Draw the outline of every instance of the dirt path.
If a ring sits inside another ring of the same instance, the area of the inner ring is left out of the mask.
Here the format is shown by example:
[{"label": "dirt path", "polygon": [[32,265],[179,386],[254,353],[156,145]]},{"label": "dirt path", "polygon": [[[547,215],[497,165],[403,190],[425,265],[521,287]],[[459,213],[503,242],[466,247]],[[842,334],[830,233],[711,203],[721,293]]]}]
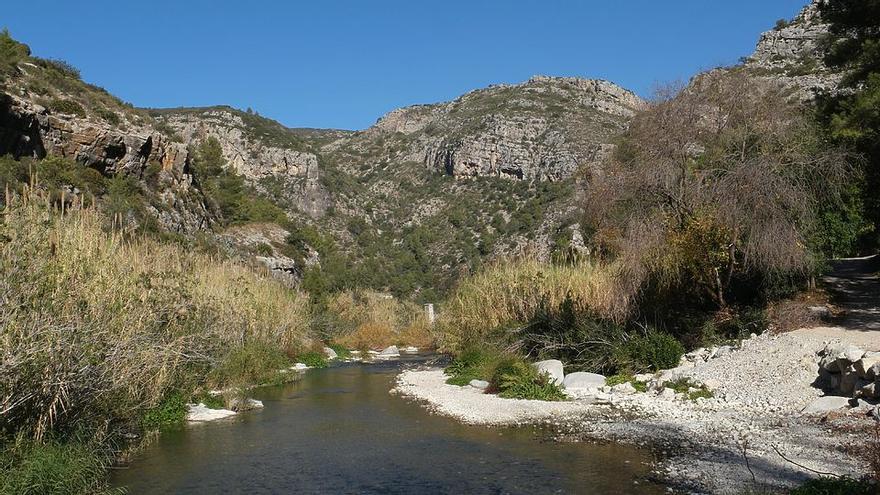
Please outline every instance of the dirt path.
[{"label": "dirt path", "polygon": [[799,330],[797,332],[830,339],[839,339],[870,350],[880,350],[880,255],[871,257],[843,259],[833,261],[831,271],[822,279],[832,297],[832,301],[841,312],[834,323],[838,326],[830,327],[822,327]]}]

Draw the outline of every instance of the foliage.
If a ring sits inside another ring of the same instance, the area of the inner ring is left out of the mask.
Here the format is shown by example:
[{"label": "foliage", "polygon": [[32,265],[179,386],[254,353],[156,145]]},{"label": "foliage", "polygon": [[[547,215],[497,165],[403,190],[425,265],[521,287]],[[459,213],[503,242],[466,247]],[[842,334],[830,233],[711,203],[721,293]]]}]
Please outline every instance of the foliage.
[{"label": "foliage", "polygon": [[616,374],[618,375],[609,376],[606,380],[606,385],[610,387],[621,384],[625,383],[629,383],[639,392],[643,392],[643,393],[647,391],[647,384],[644,382],[637,381],[632,374]]},{"label": "foliage", "polygon": [[323,353],[316,351],[309,351],[298,355],[293,359],[296,361],[307,365],[312,368],[324,368],[328,366],[328,362],[327,359]]},{"label": "foliage", "polygon": [[876,494],[876,487],[870,481],[858,480],[846,477],[835,478],[825,477],[820,477],[809,481],[791,491],[789,495],[872,495]]},{"label": "foliage", "polygon": [[597,233],[592,238],[594,249],[606,258],[618,261],[631,298],[651,288],[650,295],[677,294],[693,307],[720,308],[738,302],[740,286],[761,286],[762,280],[779,275],[810,274],[817,256],[809,247],[821,205],[839,201],[849,182],[857,176],[850,156],[838,148],[828,146],[815,124],[797,103],[791,101],[784,87],[734,72],[705,74],[680,91],[673,89],[636,117],[604,171],[589,179],[586,194],[586,224]]},{"label": "foliage", "polygon": [[560,386],[556,385],[546,374],[541,374],[529,363],[520,358],[507,358],[498,363],[492,376],[491,385],[497,391],[499,396],[507,398],[553,401],[565,401],[566,397]]},{"label": "foliage", "polygon": [[187,411],[186,402],[182,394],[179,391],[170,392],[154,407],[150,408],[143,412],[141,419],[141,424],[144,428],[151,429],[155,429],[182,424],[185,420]]},{"label": "foliage", "polygon": [[426,321],[422,307],[409,301],[404,301],[386,294],[369,291],[356,291],[354,292],[340,292],[327,298],[321,311],[323,318],[320,322],[323,327],[320,331],[324,336],[353,349],[383,348],[393,344],[402,345],[414,345],[418,347],[429,347],[433,345],[434,339],[431,327]]},{"label": "foliage", "polygon": [[685,394],[689,400],[695,401],[700,398],[708,399],[714,397],[714,393],[706,388],[705,386],[698,386],[686,378],[681,378],[676,380],[664,383],[664,387],[672,389],[677,393]]},{"label": "foliage", "polygon": [[457,355],[449,365],[445,368],[444,372],[450,377],[447,381],[448,384],[462,386],[466,385],[475,379],[489,381],[492,377],[496,366],[500,359],[500,354],[496,351],[481,347],[477,347],[465,350]]},{"label": "foliage", "polygon": [[74,437],[66,441],[48,440],[42,443],[19,438],[7,445],[0,446],[0,494],[5,495],[80,495],[84,494],[105,495],[122,493],[122,490],[110,490],[106,485],[104,473],[111,460],[102,447],[93,441],[85,441]]},{"label": "foliage", "polygon": [[280,382],[281,378],[279,371],[290,367],[290,361],[284,353],[277,346],[270,343],[256,342],[251,342],[235,348],[226,354],[208,376],[209,382],[213,385],[219,387],[257,385]]},{"label": "foliage", "polygon": [[584,263],[569,265],[554,265],[533,258],[500,260],[470,277],[463,279],[444,305],[439,319],[441,348],[454,351],[493,340],[507,341],[506,329],[524,326],[534,318],[541,308],[557,308],[569,298],[576,307],[590,312],[601,320],[616,320],[625,314],[628,301],[618,299],[613,266]]},{"label": "foliage", "polygon": [[30,56],[30,50],[28,46],[22,43],[15,41],[10,35],[8,29],[3,29],[0,33],[0,81],[7,75],[14,72],[18,64]]},{"label": "foliage", "polygon": [[648,329],[643,332],[631,337],[614,350],[614,360],[618,370],[628,370],[634,372],[654,371],[676,367],[685,351],[683,346],[674,336],[652,329]]},{"label": "foliage", "polygon": [[47,103],[50,110],[60,113],[76,115],[81,118],[85,118],[86,114],[85,109],[78,102],[68,99],[54,98]]}]

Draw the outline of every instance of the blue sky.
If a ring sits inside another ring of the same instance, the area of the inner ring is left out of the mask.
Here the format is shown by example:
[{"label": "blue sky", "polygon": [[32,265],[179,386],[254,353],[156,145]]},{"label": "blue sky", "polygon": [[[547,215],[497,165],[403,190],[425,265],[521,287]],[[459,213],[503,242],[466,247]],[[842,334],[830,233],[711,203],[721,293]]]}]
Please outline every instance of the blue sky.
[{"label": "blue sky", "polygon": [[35,55],[66,60],[80,68],[85,79],[138,106],[157,107],[227,104],[241,108],[250,107],[289,126],[362,129],[386,112],[401,106],[447,100],[488,84],[521,82],[536,74],[605,78],[646,96],[657,83],[685,79],[704,68],[733,63],[751,52],[761,32],[771,27],[777,19],[794,17],[807,0],[582,0],[451,0],[437,1],[399,0],[237,1],[215,0],[130,2],[115,0],[90,1],[32,0],[4,8],[0,21],[14,37],[30,45]]}]

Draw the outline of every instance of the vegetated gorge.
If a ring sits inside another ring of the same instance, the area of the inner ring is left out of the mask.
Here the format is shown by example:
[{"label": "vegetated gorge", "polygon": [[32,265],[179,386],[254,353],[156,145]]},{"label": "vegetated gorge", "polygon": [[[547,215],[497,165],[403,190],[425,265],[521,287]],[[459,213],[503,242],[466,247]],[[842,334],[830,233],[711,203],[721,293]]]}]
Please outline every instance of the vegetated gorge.
[{"label": "vegetated gorge", "polygon": [[880,238],[880,5],[876,1],[830,0],[809,4],[795,19],[779,21],[740,64],[704,72],[647,100],[608,81],[537,76],[522,84],[490,86],[449,102],[395,109],[366,130],[290,129],[256,114],[227,107],[139,109],[82,80],[75,66],[42,58],[5,32],[0,37],[0,181],[4,190],[0,220],[0,494],[291,492],[380,493],[731,493],[877,494],[880,471],[880,262],[876,255]]}]

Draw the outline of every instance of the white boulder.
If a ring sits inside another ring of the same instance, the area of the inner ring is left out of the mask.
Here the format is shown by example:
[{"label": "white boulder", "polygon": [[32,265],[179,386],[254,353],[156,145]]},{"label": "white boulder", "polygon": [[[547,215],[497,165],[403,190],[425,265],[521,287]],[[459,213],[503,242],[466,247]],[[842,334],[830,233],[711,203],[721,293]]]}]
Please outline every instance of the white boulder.
[{"label": "white boulder", "polygon": [[860,359],[854,363],[854,367],[859,376],[865,378],[872,379],[876,378],[875,374],[876,372],[875,368],[880,368],[880,353],[876,352],[868,352]]},{"label": "white boulder", "polygon": [[292,367],[288,368],[291,370],[300,371],[304,371],[309,369],[311,368],[307,365],[303,363],[295,363]]},{"label": "white boulder", "polygon": [[324,347],[323,351],[328,359],[334,359],[338,358],[338,355],[332,348],[328,347]]},{"label": "white boulder", "polygon": [[382,358],[394,358],[400,356],[400,352],[397,346],[393,345],[384,349],[378,353],[377,357]]},{"label": "white boulder", "polygon": [[849,398],[837,396],[824,396],[815,400],[805,407],[802,411],[803,414],[822,414],[844,408],[849,406]]},{"label": "white boulder", "polygon": [[605,385],[606,381],[606,377],[600,374],[584,372],[575,372],[564,376],[562,386],[567,390],[583,390],[596,389]]},{"label": "white boulder", "polygon": [[484,390],[488,388],[489,386],[489,382],[483,380],[479,380],[475,379],[469,382],[469,386],[480,390]]},{"label": "white boulder", "polygon": [[186,420],[192,422],[204,422],[222,419],[235,415],[235,411],[224,409],[209,409],[203,402],[198,404],[187,404],[187,411]]},{"label": "white boulder", "polygon": [[635,394],[637,391],[633,385],[629,382],[625,382],[613,386],[611,389],[612,393],[618,394],[627,395]]},{"label": "white boulder", "polygon": [[551,381],[557,385],[562,385],[565,377],[563,369],[563,363],[558,360],[547,360],[543,361],[537,362],[532,365],[539,373],[548,375]]},{"label": "white boulder", "polygon": [[264,406],[262,402],[258,400],[250,398],[240,399],[234,398],[229,401],[229,405],[230,409],[238,412],[250,410],[255,409],[263,408]]},{"label": "white boulder", "polygon": [[418,353],[420,348],[412,346],[408,346],[404,348],[403,347],[402,352],[411,354],[414,353]]}]

